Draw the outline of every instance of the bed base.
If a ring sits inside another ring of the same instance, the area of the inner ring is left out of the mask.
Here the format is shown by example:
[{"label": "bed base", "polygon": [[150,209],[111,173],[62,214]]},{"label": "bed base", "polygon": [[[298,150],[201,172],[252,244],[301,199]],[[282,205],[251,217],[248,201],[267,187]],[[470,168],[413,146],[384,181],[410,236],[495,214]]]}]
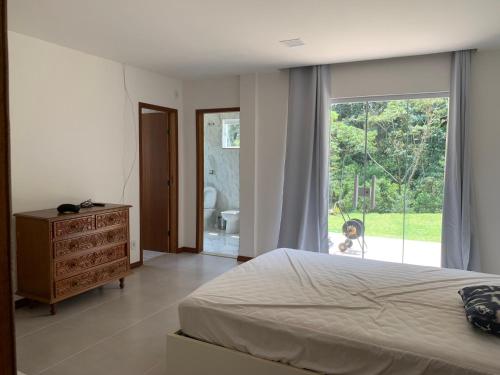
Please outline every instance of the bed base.
[{"label": "bed base", "polygon": [[317,375],[317,373],[297,368],[277,362],[258,358],[251,355],[208,343],[184,336],[180,331],[167,335],[167,346],[166,359],[167,375],[235,375]]}]

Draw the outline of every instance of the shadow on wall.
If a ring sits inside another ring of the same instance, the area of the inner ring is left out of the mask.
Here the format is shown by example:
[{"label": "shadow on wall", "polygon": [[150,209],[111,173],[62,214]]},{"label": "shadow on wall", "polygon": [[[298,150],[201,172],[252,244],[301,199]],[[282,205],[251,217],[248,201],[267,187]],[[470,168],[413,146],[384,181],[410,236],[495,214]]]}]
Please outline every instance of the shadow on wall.
[{"label": "shadow on wall", "polygon": [[204,187],[214,187],[216,196],[214,211],[206,219],[205,229],[216,228],[218,220],[222,212],[234,210],[239,211],[239,196],[240,192],[239,179],[239,159],[240,155],[239,142],[239,112],[229,112],[225,113],[220,113],[206,114],[204,118]]}]

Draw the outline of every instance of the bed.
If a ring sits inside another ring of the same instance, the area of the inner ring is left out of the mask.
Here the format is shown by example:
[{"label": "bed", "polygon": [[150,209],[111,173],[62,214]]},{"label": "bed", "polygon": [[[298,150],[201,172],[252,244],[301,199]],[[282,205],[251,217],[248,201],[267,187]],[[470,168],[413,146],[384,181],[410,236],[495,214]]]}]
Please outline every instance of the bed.
[{"label": "bed", "polygon": [[462,303],[457,291],[464,286],[482,284],[500,285],[500,276],[456,270],[363,260],[348,257],[313,253],[289,249],[277,249],[239,266],[204,285],[183,300],[179,306],[181,331],[167,336],[167,367],[171,374],[181,375],[194,374],[281,374],[285,375],[300,374],[444,374],[448,375],[477,374],[500,374],[500,338],[476,330],[465,319]]}]

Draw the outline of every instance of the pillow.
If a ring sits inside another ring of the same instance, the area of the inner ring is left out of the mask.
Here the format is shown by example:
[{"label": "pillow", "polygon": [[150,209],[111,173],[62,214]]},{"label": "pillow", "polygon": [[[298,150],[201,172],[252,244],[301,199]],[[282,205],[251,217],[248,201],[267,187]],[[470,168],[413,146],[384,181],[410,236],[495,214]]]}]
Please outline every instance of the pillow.
[{"label": "pillow", "polygon": [[468,321],[476,327],[484,331],[498,335],[500,335],[500,286],[494,286],[481,285],[477,286],[472,286],[463,288],[458,292],[462,298],[464,304],[465,312]]}]

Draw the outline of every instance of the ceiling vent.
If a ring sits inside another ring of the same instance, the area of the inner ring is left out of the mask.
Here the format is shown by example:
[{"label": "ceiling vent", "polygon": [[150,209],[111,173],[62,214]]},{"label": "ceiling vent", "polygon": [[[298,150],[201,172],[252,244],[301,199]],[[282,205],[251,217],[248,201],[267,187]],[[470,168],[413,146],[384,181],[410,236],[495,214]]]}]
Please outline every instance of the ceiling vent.
[{"label": "ceiling vent", "polygon": [[301,46],[305,44],[300,38],[293,38],[295,39],[282,40],[279,42],[285,46],[289,47],[289,48]]}]

